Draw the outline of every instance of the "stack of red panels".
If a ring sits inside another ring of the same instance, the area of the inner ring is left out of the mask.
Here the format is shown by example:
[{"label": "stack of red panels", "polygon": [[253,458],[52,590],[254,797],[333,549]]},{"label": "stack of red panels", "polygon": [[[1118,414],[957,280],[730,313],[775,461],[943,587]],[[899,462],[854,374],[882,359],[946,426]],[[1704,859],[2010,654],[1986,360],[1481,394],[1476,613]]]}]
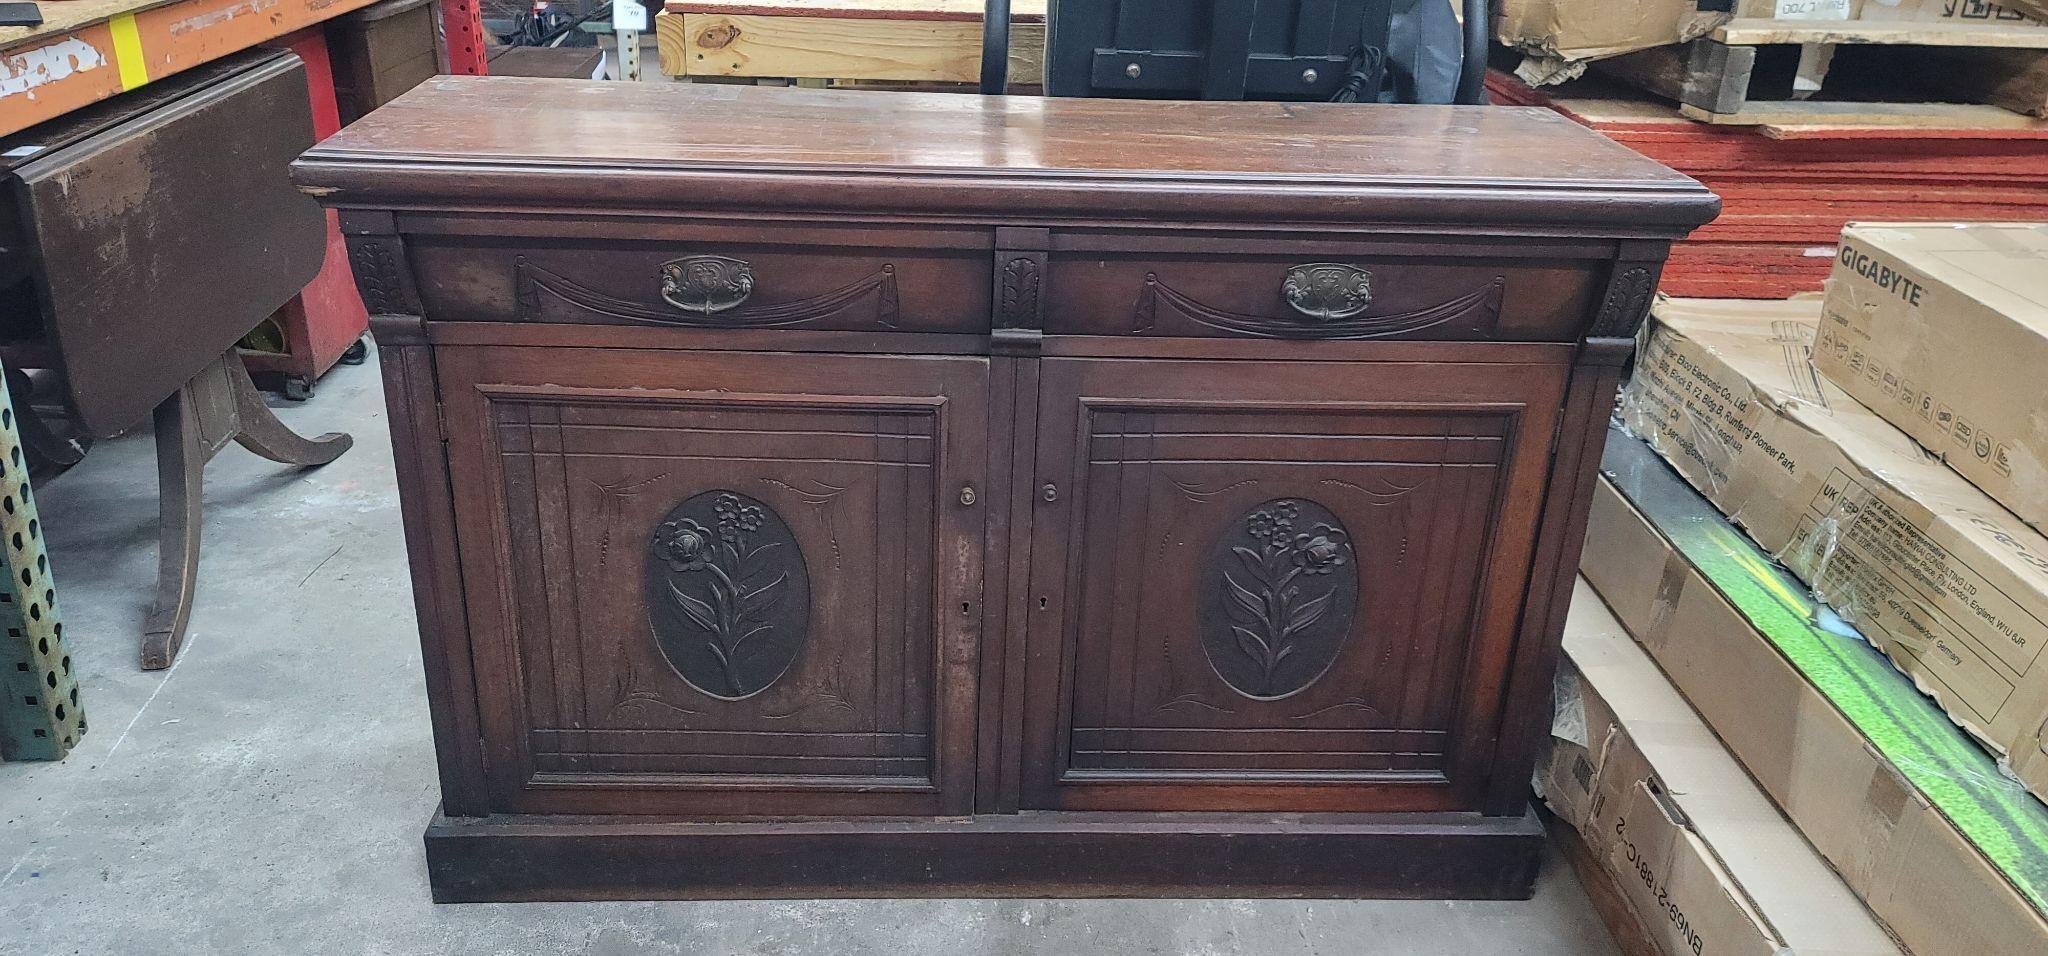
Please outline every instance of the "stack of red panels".
[{"label": "stack of red panels", "polygon": [[1677,297],[1780,298],[1822,288],[1842,225],[1850,221],[2048,221],[2048,130],[1822,126],[1725,126],[1689,121],[1663,100],[1613,85],[1585,80],[1539,91],[1496,71],[1487,80],[1493,103],[1551,108],[1704,183],[1724,199],[1722,216],[1673,248],[1660,289]]}]

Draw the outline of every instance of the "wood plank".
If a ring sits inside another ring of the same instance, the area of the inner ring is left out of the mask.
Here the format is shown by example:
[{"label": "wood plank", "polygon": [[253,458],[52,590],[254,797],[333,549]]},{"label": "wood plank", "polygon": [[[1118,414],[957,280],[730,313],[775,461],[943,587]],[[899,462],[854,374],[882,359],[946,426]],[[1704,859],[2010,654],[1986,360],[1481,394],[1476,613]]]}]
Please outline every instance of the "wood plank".
[{"label": "wood plank", "polygon": [[2028,117],[1997,106],[1973,104],[1776,101],[1749,103],[1735,113],[1715,113],[1690,105],[1681,105],[1680,111],[1689,118],[1717,125],[1784,126],[1878,126],[1949,127],[2030,131],[2048,127],[2048,121]]},{"label": "wood plank", "polygon": [[[899,20],[683,13],[665,14],[656,27],[662,69],[671,76],[780,77],[813,77],[826,79],[972,83],[980,77],[981,24],[955,20]],[[1042,78],[1044,24],[1019,24],[1013,27],[1009,75],[1013,85],[1038,84]]]},{"label": "wood plank", "polygon": [[1794,44],[1895,44],[1988,47],[2048,48],[2048,28],[2016,25],[2006,26],[1943,22],[1826,21],[1793,21],[1764,18],[1738,18],[1712,32],[1712,39],[1733,45]]},{"label": "wood plank", "polygon": [[657,67],[663,75],[671,77],[683,77],[689,75],[688,64],[690,55],[687,51],[688,42],[684,34],[684,13],[666,11],[655,14],[652,20],[657,43]]},{"label": "wood plank", "polygon": [[1745,104],[1758,52],[1752,47],[1727,45],[1703,40],[1680,46],[1659,47],[1598,62],[1595,69],[1667,98],[1720,114],[1736,112]]},{"label": "wood plank", "polygon": [[[754,0],[670,0],[664,9],[671,13],[712,13],[732,15],[797,16],[837,18],[869,18],[911,20],[962,20],[978,23],[982,21],[985,7],[983,0],[793,0],[777,3]],[[1047,0],[1014,0],[1011,5],[1012,22],[1044,22]]]},{"label": "wood plank", "polygon": [[[1800,168],[1809,160],[1741,147],[1729,155],[1703,153],[1710,143],[1743,143],[1747,140],[1727,138],[1744,132],[1743,128],[1703,126],[1682,114],[1676,105],[1601,76],[1591,76],[1558,86],[1536,89],[1503,72],[1490,72],[1487,86],[1496,103],[1545,107],[1597,129],[1628,146],[1696,176],[1735,169],[1747,174]],[[1861,168],[1865,174],[1876,168],[1898,175],[1954,174],[1955,169],[1915,166],[1915,157],[1901,152],[1895,144],[1905,140],[1980,141],[1989,144],[2048,138],[2048,124],[2035,124],[2003,111],[1971,110],[1968,115],[1953,115],[1946,124],[1928,127],[1858,124],[1853,117],[1800,117],[1798,122],[1764,123],[1753,129],[1770,140],[1872,140],[1887,144]],[[1977,176],[2040,176],[2048,172],[2038,159],[2009,170],[1973,165]],[[1837,175],[1849,174],[1836,162],[1828,168]],[[1938,163],[1948,161],[1922,155],[1922,162]],[[1972,157],[1971,163],[1989,162],[1985,157]]]},{"label": "wood plank", "polygon": [[2021,129],[1953,127],[1896,127],[1819,124],[1767,124],[1756,127],[1757,132],[1771,140],[1874,140],[1892,143],[1908,140],[1946,141],[1975,140],[2000,143],[2022,140],[2048,139],[2048,123],[2036,128]]}]

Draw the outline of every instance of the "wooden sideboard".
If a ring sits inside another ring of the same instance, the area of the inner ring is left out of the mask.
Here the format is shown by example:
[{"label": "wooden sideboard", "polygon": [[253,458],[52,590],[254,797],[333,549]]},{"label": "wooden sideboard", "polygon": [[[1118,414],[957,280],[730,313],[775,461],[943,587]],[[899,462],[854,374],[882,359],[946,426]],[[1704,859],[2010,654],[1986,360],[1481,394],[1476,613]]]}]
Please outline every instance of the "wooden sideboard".
[{"label": "wooden sideboard", "polygon": [[381,349],[441,768],[442,809],[428,830],[428,864],[438,900],[938,894],[1523,896],[1529,892],[1542,836],[1528,805],[1532,753],[1546,727],[1554,657],[1613,391],[1671,240],[1715,215],[1717,200],[1699,185],[1547,111],[1522,109],[1075,100],[440,77],[314,148],[294,168],[299,184],[339,209]]}]

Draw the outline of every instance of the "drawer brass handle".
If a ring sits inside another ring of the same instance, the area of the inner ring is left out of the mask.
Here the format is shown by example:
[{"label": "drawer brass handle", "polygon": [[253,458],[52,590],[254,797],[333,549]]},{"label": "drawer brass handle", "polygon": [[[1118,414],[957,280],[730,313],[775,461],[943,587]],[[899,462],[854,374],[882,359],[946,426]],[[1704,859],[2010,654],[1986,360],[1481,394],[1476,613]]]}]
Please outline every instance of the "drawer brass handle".
[{"label": "drawer brass handle", "polygon": [[1336,263],[1306,263],[1288,268],[1280,293],[1290,307],[1305,316],[1321,321],[1346,319],[1363,313],[1372,301],[1371,274],[1367,271],[1353,266]]},{"label": "drawer brass handle", "polygon": [[742,260],[712,255],[700,255],[676,259],[662,264],[660,272],[662,298],[675,307],[688,312],[709,315],[735,308],[746,300],[754,289],[754,278],[749,264]]}]

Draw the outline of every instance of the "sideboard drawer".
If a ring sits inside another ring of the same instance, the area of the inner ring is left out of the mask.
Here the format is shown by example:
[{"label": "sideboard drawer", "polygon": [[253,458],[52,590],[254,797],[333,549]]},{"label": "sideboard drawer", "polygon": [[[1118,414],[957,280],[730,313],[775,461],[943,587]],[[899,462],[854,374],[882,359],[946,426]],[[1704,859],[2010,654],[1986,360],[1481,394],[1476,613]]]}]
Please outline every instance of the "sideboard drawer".
[{"label": "sideboard drawer", "polygon": [[587,239],[512,236],[486,239],[421,236],[410,243],[423,305],[436,319],[599,324],[634,324],[730,329],[802,329],[872,331],[976,332],[987,329],[991,294],[991,241],[987,230],[817,229],[789,226],[773,229],[712,227],[658,230],[614,228]]},{"label": "sideboard drawer", "polygon": [[1129,254],[1077,251],[1050,257],[1045,318],[1047,333],[1063,334],[1328,339],[1380,339],[1566,341],[1576,339],[1606,271],[1604,262],[1571,259],[1422,257],[1337,251],[1275,254]]}]

